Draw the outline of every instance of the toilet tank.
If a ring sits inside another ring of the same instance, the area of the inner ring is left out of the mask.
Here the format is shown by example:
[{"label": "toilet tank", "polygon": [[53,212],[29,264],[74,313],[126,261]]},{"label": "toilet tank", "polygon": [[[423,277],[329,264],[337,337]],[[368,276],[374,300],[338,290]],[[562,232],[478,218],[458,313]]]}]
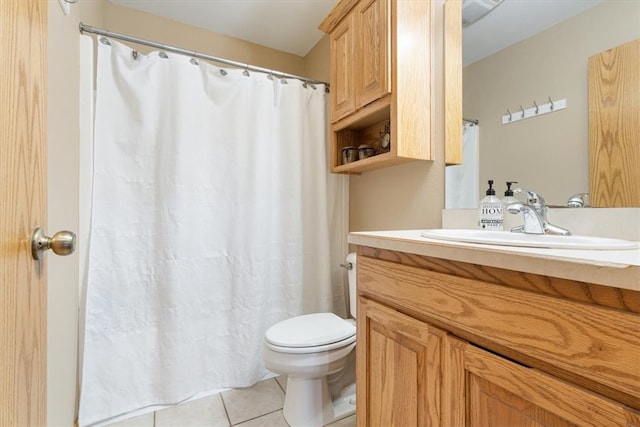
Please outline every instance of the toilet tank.
[{"label": "toilet tank", "polygon": [[351,265],[351,269],[348,269],[349,300],[350,312],[351,315],[355,320],[356,316],[357,297],[356,290],[356,280],[357,276],[356,271],[356,253],[349,253],[346,258],[347,265]]}]

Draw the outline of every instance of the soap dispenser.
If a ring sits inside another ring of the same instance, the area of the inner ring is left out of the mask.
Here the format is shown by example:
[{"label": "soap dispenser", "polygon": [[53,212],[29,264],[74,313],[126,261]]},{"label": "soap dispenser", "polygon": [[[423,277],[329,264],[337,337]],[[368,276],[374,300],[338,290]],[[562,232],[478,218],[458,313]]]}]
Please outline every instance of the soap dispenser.
[{"label": "soap dispenser", "polygon": [[500,199],[495,196],[495,189],[492,188],[494,181],[492,180],[488,180],[489,187],[486,191],[486,197],[480,200],[478,227],[485,230],[499,231],[503,230],[503,205]]},{"label": "soap dispenser", "polygon": [[516,203],[520,201],[518,199],[514,197],[514,193],[511,187],[512,184],[516,184],[519,182],[511,181],[507,181],[506,184],[507,185],[507,189],[504,194],[504,198],[502,200],[503,207],[505,207],[513,203]]}]

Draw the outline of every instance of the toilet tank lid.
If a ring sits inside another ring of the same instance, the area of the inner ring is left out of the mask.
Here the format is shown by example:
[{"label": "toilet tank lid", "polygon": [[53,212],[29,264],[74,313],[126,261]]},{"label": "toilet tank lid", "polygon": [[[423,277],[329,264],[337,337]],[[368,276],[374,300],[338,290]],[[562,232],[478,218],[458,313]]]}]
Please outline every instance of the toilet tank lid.
[{"label": "toilet tank lid", "polygon": [[354,325],[332,313],[314,313],[290,318],[275,324],[266,331],[265,338],[268,342],[274,345],[286,347],[306,347],[319,346],[341,341],[355,335],[356,330]]}]

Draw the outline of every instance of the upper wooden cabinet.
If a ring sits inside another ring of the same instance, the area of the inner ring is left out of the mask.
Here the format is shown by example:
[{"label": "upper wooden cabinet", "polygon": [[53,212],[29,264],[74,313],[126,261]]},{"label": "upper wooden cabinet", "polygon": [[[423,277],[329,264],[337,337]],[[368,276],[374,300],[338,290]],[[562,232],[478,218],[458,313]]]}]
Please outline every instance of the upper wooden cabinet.
[{"label": "upper wooden cabinet", "polygon": [[[451,65],[460,67],[457,72],[461,77],[461,44],[447,43],[449,51],[445,57],[445,10],[461,6],[459,0],[406,1],[394,0],[341,0],[322,23],[319,28],[330,35],[331,102],[330,161],[331,172],[358,173],[414,160],[434,160],[434,148],[437,143],[444,144],[445,134],[445,110],[452,111],[445,95],[445,73],[455,73]],[[371,157],[346,163],[343,160],[343,148],[348,147],[358,148],[363,145],[372,147],[375,154]],[[449,81],[449,86],[462,83],[459,77]],[[461,96],[457,112],[461,124]],[[390,141],[390,147],[383,147],[385,138]],[[447,149],[447,153],[456,151]]]},{"label": "upper wooden cabinet", "polygon": [[[330,31],[331,115],[332,123],[336,122],[368,104],[390,93],[390,65],[389,61],[390,45],[390,27],[389,12],[390,0],[363,0],[359,3],[347,2],[350,10],[339,9],[342,3],[337,6],[332,13],[345,13]],[[328,20],[335,22],[332,14],[323,22],[323,31]]]}]

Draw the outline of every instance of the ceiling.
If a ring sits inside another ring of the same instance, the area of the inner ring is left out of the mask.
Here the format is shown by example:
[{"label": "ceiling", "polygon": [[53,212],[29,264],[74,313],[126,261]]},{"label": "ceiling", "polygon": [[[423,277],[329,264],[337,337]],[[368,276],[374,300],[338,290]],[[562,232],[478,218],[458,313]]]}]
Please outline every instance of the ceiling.
[{"label": "ceiling", "polygon": [[[324,34],[317,28],[338,0],[109,0],[115,4],[136,9],[283,51],[304,57]],[[464,29],[463,55],[465,65],[478,60],[580,13],[604,0],[506,0],[487,15]]]}]

